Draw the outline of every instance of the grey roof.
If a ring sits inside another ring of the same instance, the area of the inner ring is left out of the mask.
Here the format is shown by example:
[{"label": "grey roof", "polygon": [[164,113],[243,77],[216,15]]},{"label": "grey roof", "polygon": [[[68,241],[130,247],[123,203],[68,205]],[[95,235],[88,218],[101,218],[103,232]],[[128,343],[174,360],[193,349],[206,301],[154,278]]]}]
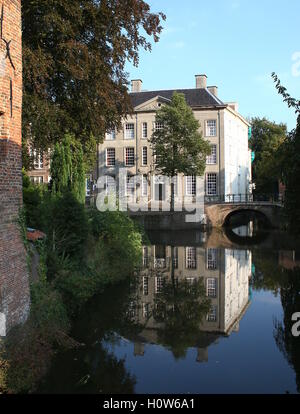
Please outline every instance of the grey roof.
[{"label": "grey roof", "polygon": [[202,88],[198,88],[196,89],[185,89],[167,90],[149,91],[130,93],[131,100],[133,107],[139,106],[143,103],[148,101],[158,96],[171,100],[174,92],[183,93],[185,97],[187,104],[192,107],[225,107],[225,104],[206,89]]}]

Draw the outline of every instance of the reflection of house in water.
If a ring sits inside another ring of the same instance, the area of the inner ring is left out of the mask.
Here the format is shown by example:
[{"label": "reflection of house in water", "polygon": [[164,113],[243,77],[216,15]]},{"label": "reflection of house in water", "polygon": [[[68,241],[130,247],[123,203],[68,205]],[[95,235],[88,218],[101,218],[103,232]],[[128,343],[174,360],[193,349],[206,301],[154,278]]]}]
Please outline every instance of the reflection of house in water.
[{"label": "reflection of house in water", "polygon": [[[239,331],[239,322],[243,316],[249,304],[249,279],[251,275],[251,269],[252,261],[251,252],[247,250],[237,250],[199,247],[195,246],[174,247],[173,258],[175,283],[185,280],[192,285],[194,281],[201,279],[205,285],[206,296],[210,298],[211,302],[210,310],[202,322],[199,329],[204,333],[199,343],[190,345],[198,348],[197,361],[208,361],[207,347],[218,339],[219,335],[229,335],[233,331]],[[151,314],[155,301],[155,296],[161,292],[166,281],[171,280],[172,248],[163,244],[143,247],[143,267],[139,275],[138,288],[136,294],[136,301],[131,304],[130,313],[135,322],[145,326],[135,346],[134,355],[144,355],[144,347],[141,343],[157,343],[157,331],[163,328],[163,322],[158,323]]]}]

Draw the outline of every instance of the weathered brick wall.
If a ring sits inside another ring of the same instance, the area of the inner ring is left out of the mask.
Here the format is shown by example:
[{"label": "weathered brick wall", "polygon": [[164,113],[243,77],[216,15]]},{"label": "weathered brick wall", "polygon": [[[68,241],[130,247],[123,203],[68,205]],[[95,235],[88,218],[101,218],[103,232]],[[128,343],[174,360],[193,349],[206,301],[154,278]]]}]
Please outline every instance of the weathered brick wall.
[{"label": "weathered brick wall", "polygon": [[29,310],[29,285],[25,251],[17,225],[18,213],[22,203],[22,185],[21,132],[22,92],[22,54],[21,31],[21,0],[0,0],[1,31],[0,36],[0,336],[5,334],[10,328],[26,320]]}]

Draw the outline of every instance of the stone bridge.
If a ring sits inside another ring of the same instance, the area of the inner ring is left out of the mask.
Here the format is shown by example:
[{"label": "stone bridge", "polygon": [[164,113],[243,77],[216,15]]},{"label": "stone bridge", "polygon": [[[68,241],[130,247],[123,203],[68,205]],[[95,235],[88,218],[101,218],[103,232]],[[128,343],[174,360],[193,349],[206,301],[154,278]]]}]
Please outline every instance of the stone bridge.
[{"label": "stone bridge", "polygon": [[281,203],[272,202],[254,201],[249,202],[233,203],[228,202],[211,204],[205,204],[205,212],[207,220],[207,224],[213,227],[221,227],[228,222],[230,217],[238,212],[244,211],[247,212],[253,212],[266,220],[270,227],[279,227],[280,219],[280,212],[283,206]]}]

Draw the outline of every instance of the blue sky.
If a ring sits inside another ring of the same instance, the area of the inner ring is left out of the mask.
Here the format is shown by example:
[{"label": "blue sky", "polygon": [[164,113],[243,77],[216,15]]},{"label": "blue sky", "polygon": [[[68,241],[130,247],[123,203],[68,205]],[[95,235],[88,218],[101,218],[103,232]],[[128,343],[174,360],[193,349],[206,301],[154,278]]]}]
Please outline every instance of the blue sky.
[{"label": "blue sky", "polygon": [[239,112],[246,117],[264,116],[273,121],[287,123],[289,131],[295,127],[296,117],[292,109],[288,108],[276,91],[271,75],[273,71],[277,73],[284,85],[293,97],[300,99],[300,0],[215,0],[211,1],[195,0],[148,0],[152,10],[164,12],[167,16],[160,41],[153,44],[152,53],[140,51],[140,62],[137,69],[129,63],[126,68],[130,79],[142,78],[144,90],[187,88],[193,88],[195,84],[194,75],[205,73],[208,77],[208,85],[217,85],[219,89],[219,98],[225,102],[234,101],[239,102]]}]

